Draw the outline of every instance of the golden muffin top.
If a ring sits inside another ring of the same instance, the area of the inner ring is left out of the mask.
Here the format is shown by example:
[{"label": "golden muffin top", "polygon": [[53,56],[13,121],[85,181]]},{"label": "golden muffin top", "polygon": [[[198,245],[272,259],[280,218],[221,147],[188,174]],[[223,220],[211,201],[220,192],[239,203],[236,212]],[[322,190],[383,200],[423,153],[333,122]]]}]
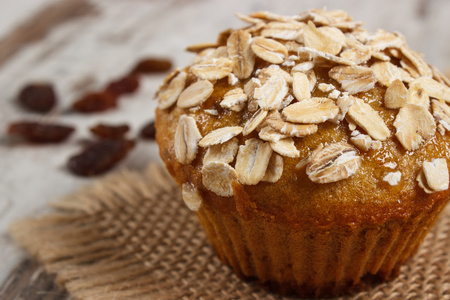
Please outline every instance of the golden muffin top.
[{"label": "golden muffin top", "polygon": [[[176,70],[168,76],[158,92],[158,111],[171,120],[164,123],[166,127],[173,127],[173,134],[168,133],[177,163],[184,165],[191,164],[201,172],[201,187],[219,196],[228,197],[235,193],[235,183],[246,186],[263,186],[281,181],[279,189],[303,178],[302,185],[313,185],[317,191],[329,183],[345,181],[357,176],[355,183],[366,179],[382,189],[400,190],[417,185],[427,193],[433,193],[449,189],[449,175],[447,162],[450,158],[447,133],[450,129],[450,82],[446,77],[423,59],[421,55],[408,47],[402,35],[381,30],[372,35],[362,28],[362,22],[355,21],[344,11],[329,11],[316,9],[293,16],[284,16],[267,12],[255,12],[247,16],[236,14],[249,26],[235,30],[227,30],[219,34],[217,42],[189,46],[188,50],[197,53],[191,66]],[[192,184],[187,176],[183,183],[183,192],[192,209],[197,210],[201,202],[198,184]],[[299,186],[296,192],[305,193]]]}]

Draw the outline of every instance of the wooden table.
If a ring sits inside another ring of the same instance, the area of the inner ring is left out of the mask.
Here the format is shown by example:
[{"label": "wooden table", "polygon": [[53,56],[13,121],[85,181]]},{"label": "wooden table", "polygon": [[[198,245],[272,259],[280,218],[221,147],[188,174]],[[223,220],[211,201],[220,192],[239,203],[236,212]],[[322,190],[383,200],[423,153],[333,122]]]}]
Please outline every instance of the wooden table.
[{"label": "wooden table", "polygon": [[[284,14],[290,14],[314,7],[340,8],[349,11],[355,20],[365,20],[367,29],[374,31],[378,28],[402,32],[412,48],[425,53],[427,60],[444,70],[450,69],[450,32],[448,28],[448,13],[450,9],[450,2],[445,0],[366,0],[363,5],[359,0],[344,0],[339,2],[328,0],[307,0],[301,2],[293,0],[265,1],[248,1],[232,0],[228,1],[174,0],[149,1],[139,0],[47,0],[43,1],[27,0],[5,0],[6,4],[0,15],[0,85],[2,99],[0,103],[0,127],[4,130],[9,122],[26,118],[42,119],[41,116],[23,111],[13,102],[18,91],[27,81],[46,80],[53,82],[60,98],[59,108],[44,118],[73,124],[78,130],[68,142],[60,145],[47,146],[11,145],[4,136],[0,138],[0,250],[0,285],[0,299],[64,299],[69,295],[53,284],[52,277],[44,272],[37,263],[26,258],[26,254],[12,241],[7,232],[9,224],[21,218],[43,215],[48,209],[46,204],[91,183],[93,179],[78,178],[70,174],[65,168],[66,159],[80,148],[80,141],[89,136],[88,127],[99,122],[128,122],[132,127],[134,136],[141,125],[153,118],[155,105],[152,97],[164,75],[147,76],[143,81],[139,92],[123,100],[118,110],[88,116],[67,113],[67,108],[75,98],[87,91],[98,88],[129,70],[140,58],[150,56],[168,57],[178,66],[188,65],[193,56],[183,51],[188,44],[215,40],[216,33],[226,28],[243,26],[242,22],[233,16],[234,12],[246,13],[258,10],[269,10]],[[142,142],[118,168],[139,168],[151,161],[158,161],[157,146],[151,142]]]}]

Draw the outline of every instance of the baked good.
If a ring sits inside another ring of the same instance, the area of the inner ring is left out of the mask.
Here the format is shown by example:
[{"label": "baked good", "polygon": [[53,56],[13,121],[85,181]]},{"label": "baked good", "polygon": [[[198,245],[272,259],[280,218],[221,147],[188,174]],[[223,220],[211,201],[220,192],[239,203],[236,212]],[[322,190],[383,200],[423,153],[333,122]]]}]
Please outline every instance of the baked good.
[{"label": "baked good", "polygon": [[193,64],[170,74],[157,93],[156,136],[166,167],[180,186],[187,206],[196,213],[209,239],[223,262],[229,265],[243,278],[254,278],[264,285],[284,294],[293,293],[302,296],[332,296],[347,293],[371,274],[384,280],[395,277],[403,263],[413,255],[449,199],[449,164],[450,96],[449,80],[407,45],[402,35],[381,30],[371,35],[345,12],[315,9],[290,17],[267,12],[258,12],[237,16],[250,25],[239,30],[227,30],[219,34],[217,42],[191,46],[187,49],[197,53]]}]

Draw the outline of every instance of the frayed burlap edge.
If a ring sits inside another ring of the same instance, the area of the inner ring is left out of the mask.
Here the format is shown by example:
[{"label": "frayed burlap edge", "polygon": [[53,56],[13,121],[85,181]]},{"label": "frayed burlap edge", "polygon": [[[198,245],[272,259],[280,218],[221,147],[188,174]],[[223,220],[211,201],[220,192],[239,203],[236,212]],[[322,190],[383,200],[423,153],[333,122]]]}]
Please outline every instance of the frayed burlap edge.
[{"label": "frayed burlap edge", "polygon": [[[55,273],[57,282],[65,287],[75,299],[287,299],[270,293],[252,283],[242,281],[235,276],[231,269],[221,263],[209,245],[194,213],[185,208],[177,186],[161,166],[152,165],[144,172],[123,171],[105,178],[55,204],[55,213],[39,218],[20,221],[11,226],[11,235],[51,273]],[[402,268],[401,275],[393,281],[375,286],[354,296],[340,299],[450,299],[450,210],[446,209],[414,258]]]}]

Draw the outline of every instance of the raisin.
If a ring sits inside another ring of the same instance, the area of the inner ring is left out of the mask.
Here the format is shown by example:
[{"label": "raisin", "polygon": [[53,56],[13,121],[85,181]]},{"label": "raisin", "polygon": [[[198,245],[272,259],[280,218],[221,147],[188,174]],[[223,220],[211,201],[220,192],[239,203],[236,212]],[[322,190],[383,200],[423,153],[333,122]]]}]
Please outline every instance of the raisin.
[{"label": "raisin", "polygon": [[144,59],[137,63],[132,72],[132,73],[137,74],[145,74],[150,73],[165,72],[169,71],[172,67],[172,63],[171,61],[167,59],[157,58],[146,58],[148,59]]},{"label": "raisin", "polygon": [[129,131],[130,127],[126,124],[114,125],[102,124],[98,124],[93,127],[90,128],[90,131],[98,137],[106,139],[119,139],[123,138],[125,134]]},{"label": "raisin", "polygon": [[135,146],[135,142],[131,140],[118,139],[120,140],[101,140],[88,145],[82,152],[71,157],[68,162],[68,167],[70,171],[79,176],[91,176],[103,173],[111,169],[119,162],[124,159],[130,150]]},{"label": "raisin", "polygon": [[143,126],[140,132],[140,137],[144,138],[142,139],[154,140],[156,135],[156,132],[155,125],[154,121],[151,121]]},{"label": "raisin", "polygon": [[139,85],[139,83],[138,76],[136,75],[131,74],[124,77],[120,79],[110,82],[106,89],[109,92],[117,96],[123,95],[126,94],[130,94],[134,92],[138,89]]},{"label": "raisin", "polygon": [[75,129],[70,126],[58,124],[41,123],[28,121],[23,121],[10,124],[8,129],[8,133],[13,136],[17,136],[25,140],[36,143],[57,143],[61,142],[69,137],[73,133]]},{"label": "raisin", "polygon": [[90,93],[86,95],[74,103],[73,104],[73,109],[79,112],[86,113],[100,112],[114,108],[117,106],[117,98],[114,94],[107,91],[99,92]]},{"label": "raisin", "polygon": [[20,92],[18,96],[18,100],[21,105],[27,109],[31,111],[38,112],[47,112],[51,110],[55,106],[57,99],[53,88],[51,84],[47,83],[32,83],[25,86]]}]

